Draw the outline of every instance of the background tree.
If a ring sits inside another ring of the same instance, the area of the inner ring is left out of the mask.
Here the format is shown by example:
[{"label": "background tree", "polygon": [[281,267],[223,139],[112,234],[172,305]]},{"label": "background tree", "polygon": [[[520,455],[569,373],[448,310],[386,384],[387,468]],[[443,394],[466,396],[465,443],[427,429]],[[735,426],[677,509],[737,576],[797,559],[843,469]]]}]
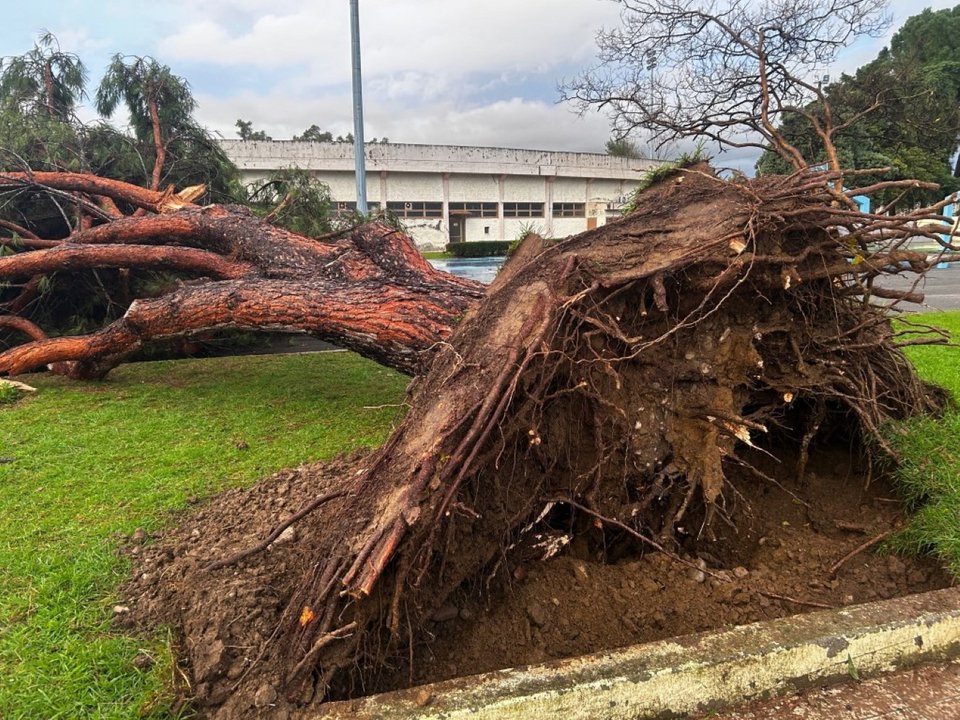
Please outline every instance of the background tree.
[{"label": "background tree", "polygon": [[96,92],[96,109],[104,116],[111,117],[121,102],[127,105],[131,125],[137,138],[141,140],[152,139],[155,153],[150,188],[158,189],[170,139],[179,133],[196,129],[191,115],[196,105],[187,82],[171,72],[170,68],[149,57],[125,56],[117,54],[113,58]]},{"label": "background tree", "polygon": [[241,140],[248,141],[269,141],[273,139],[262,130],[253,131],[252,126],[252,122],[238,119],[234,125],[238,128],[237,133]]},{"label": "background tree", "polygon": [[608,155],[627,158],[637,159],[642,157],[641,151],[634,141],[627,138],[611,138],[606,143],[605,148]]},{"label": "background tree", "polygon": [[561,88],[563,98],[574,102],[582,112],[595,108],[608,112],[618,138],[638,129],[648,130],[655,146],[690,138],[715,141],[720,147],[772,148],[795,168],[807,168],[808,160],[778,129],[787,119],[797,115],[811,125],[833,171],[843,168],[833,148],[833,136],[858,117],[839,122],[828,112],[822,121],[802,109],[814,98],[824,97],[814,78],[817,70],[830,63],[838,50],[859,36],[875,36],[887,27],[886,0],[815,0],[799,3],[757,3],[746,0],[620,0],[622,27],[598,34],[599,60],[594,67]]},{"label": "background tree", "polygon": [[[80,123],[73,113],[76,101],[85,97],[81,62],[73,55],[62,51],[53,35],[44,35],[33,50],[22,57],[3,60],[0,82],[9,92],[0,103],[0,171],[60,171],[91,173],[139,185],[150,183],[153,144],[119,131],[106,122]],[[56,334],[87,332],[122,315],[133,298],[155,293],[179,282],[178,273],[148,269],[124,269],[102,268],[89,273],[39,273],[0,285],[0,311],[21,314]],[[0,224],[10,240],[0,239],[0,254],[18,254],[30,248],[22,242],[36,236],[55,241],[116,213],[132,210],[122,199],[118,204],[102,200],[92,203],[73,202],[73,193],[31,193],[21,188],[0,192]],[[181,187],[203,185],[206,199],[230,203],[241,199],[237,170],[220,148],[195,122],[182,122],[177,134],[167,139],[165,180]],[[45,61],[54,78],[53,88],[69,87],[70,92],[55,91],[52,115],[42,81]],[[25,70],[37,71],[37,83],[25,82]],[[35,99],[18,91],[32,87],[41,93]]]},{"label": "background tree", "polygon": [[[860,169],[890,167],[893,177],[912,178],[937,184],[940,190],[914,190],[902,195],[890,192],[878,198],[884,206],[895,200],[901,203],[932,202],[944,193],[960,189],[959,166],[952,162],[960,135],[960,62],[954,58],[960,57],[960,7],[935,12],[928,10],[910,18],[874,60],[825,88],[823,100],[817,99],[804,107],[804,112],[821,124],[825,122],[824,101],[836,119],[860,118],[833,136],[843,166]],[[801,116],[785,117],[779,131],[812,162],[821,162],[827,159],[811,123]],[[757,171],[765,174],[785,172],[789,167],[775,151],[769,150],[758,160]]]},{"label": "background tree", "polygon": [[25,114],[35,114],[40,110],[50,119],[66,120],[71,117],[77,103],[85,97],[86,70],[83,64],[76,55],[62,51],[56,37],[51,32],[44,32],[39,37],[32,50],[22,56],[7,58],[0,62],[0,101],[6,108],[14,108]]},{"label": "background tree", "polygon": [[322,130],[318,125],[313,124],[300,135],[294,135],[292,139],[295,141],[310,142],[333,142],[333,136],[331,132]]}]

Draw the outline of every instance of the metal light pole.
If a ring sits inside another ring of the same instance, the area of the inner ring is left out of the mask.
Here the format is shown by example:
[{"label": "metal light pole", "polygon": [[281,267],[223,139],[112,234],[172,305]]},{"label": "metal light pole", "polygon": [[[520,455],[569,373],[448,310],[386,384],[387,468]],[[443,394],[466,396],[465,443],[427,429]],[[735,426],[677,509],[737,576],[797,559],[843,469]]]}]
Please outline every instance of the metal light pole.
[{"label": "metal light pole", "polygon": [[359,22],[358,0],[350,0],[353,106],[355,167],[356,181],[357,209],[361,214],[367,215],[368,207],[366,194],[363,119],[361,70],[360,51]]}]

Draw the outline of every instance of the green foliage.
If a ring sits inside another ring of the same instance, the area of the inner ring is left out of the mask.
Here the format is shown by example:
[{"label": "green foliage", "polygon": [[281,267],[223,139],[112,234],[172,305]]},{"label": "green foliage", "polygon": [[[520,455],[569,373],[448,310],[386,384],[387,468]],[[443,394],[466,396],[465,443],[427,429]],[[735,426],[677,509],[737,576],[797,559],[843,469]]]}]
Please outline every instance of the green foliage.
[{"label": "green foliage", "polygon": [[273,139],[262,130],[253,131],[251,121],[245,121],[241,119],[237,119],[235,125],[238,129],[237,133],[242,141],[269,141]]},{"label": "green foliage", "polygon": [[107,68],[95,94],[95,107],[104,117],[111,117],[121,103],[125,104],[129,113],[129,119],[136,137],[142,141],[152,141],[154,128],[151,115],[155,109],[164,141],[195,125],[192,116],[195,104],[189,85],[184,79],[173,74],[169,67],[159,63],[151,57],[127,56],[115,54]]},{"label": "green foliage", "polygon": [[[931,554],[940,558],[960,578],[960,453],[955,440],[960,430],[960,409],[953,405],[941,418],[922,417],[887,425],[884,436],[899,456],[894,474],[902,494],[916,510],[905,528],[890,539],[888,546],[900,552]],[[954,399],[960,398],[960,375],[955,371],[960,355],[955,346],[910,346],[906,352],[922,377],[947,389]],[[960,311],[923,315],[923,323],[942,327],[950,332],[954,343],[960,342]]]},{"label": "green foliage", "polygon": [[294,135],[292,139],[295,141],[310,142],[333,142],[333,136],[331,132],[327,131],[323,131],[314,123],[300,135]]},{"label": "green foliage", "polygon": [[[940,185],[940,191],[912,191],[899,200],[904,205],[938,200],[943,194],[960,189],[957,170],[951,163],[960,135],[960,30],[960,11],[959,7],[934,12],[928,9],[909,19],[874,60],[858,69],[853,76],[845,75],[824,90],[836,125],[856,121],[833,136],[842,166],[848,168],[891,167],[892,171],[885,179],[911,178]],[[826,161],[823,145],[808,122],[798,114],[787,114],[780,128],[787,140],[797,148],[810,164]],[[793,169],[773,151],[767,150],[756,165],[759,174],[785,174]],[[819,120],[824,120],[824,108],[820,102],[813,102],[803,109]],[[894,200],[894,190],[876,198],[881,204]],[[868,185],[881,177],[863,177],[859,181]],[[861,117],[874,104],[879,105]]]},{"label": "green foliage", "polygon": [[471,241],[469,242],[454,242],[446,244],[446,251],[455,257],[468,258],[503,256],[507,255],[514,241]]},{"label": "green foliage", "polygon": [[628,138],[611,138],[606,143],[606,154],[613,156],[627,158],[638,159],[642,157],[639,147],[633,141]]},{"label": "green foliage", "polygon": [[56,38],[52,33],[45,31],[39,37],[32,50],[22,56],[5,58],[0,63],[0,107],[4,110],[16,110],[24,114],[41,114],[49,118],[63,121],[71,118],[76,105],[85,95],[86,70],[83,64],[75,54],[63,52]]},{"label": "green foliage", "polygon": [[262,216],[270,216],[273,223],[294,232],[313,237],[331,232],[334,228],[333,208],[328,187],[306,170],[294,168],[278,171],[261,183],[248,190],[248,201],[253,211]]},{"label": "green foliage", "polygon": [[12,404],[19,398],[21,394],[19,389],[14,385],[0,379],[0,405]]},{"label": "green foliage", "polygon": [[[229,487],[245,486],[279,469],[328,458],[360,446],[376,446],[385,439],[397,418],[407,378],[350,353],[323,353],[131,364],[117,368],[106,382],[83,385],[45,374],[28,379],[39,391],[12,405],[0,405],[0,455],[14,459],[0,466],[0,718],[169,719],[170,637],[124,634],[111,626],[111,607],[121,600],[118,588],[130,571],[117,552],[117,534],[128,535],[139,526],[152,533],[171,521],[171,511],[184,511],[189,497],[206,497]],[[150,673],[136,669],[131,661],[144,649],[158,661]]]},{"label": "green foliage", "polygon": [[684,152],[673,161],[659,165],[647,171],[621,212],[624,216],[632,213],[636,208],[636,200],[641,193],[653,186],[674,176],[681,170],[709,160],[704,151],[705,143],[699,142],[692,153]]}]

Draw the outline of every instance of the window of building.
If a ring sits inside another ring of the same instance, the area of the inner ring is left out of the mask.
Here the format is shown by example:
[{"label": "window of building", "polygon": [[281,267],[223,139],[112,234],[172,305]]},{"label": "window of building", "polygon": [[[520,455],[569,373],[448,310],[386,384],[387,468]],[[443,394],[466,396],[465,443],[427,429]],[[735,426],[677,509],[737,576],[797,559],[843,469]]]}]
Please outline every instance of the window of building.
[{"label": "window of building", "polygon": [[544,217],[544,203],[520,202],[503,203],[503,209],[504,217]]},{"label": "window of building", "polygon": [[[356,201],[334,201],[333,206],[334,210],[339,213],[347,213],[356,211],[357,205]],[[368,202],[368,210],[371,212],[377,212],[380,208],[380,202]]]},{"label": "window of building", "polygon": [[412,201],[408,202],[387,202],[387,209],[393,212],[399,217],[412,218],[421,218],[426,217],[435,218],[439,218],[443,216],[443,206],[442,202],[419,201]]},{"label": "window of building", "polygon": [[585,203],[567,202],[560,202],[558,203],[553,203],[552,208],[553,217],[558,218],[580,218],[585,217]]},{"label": "window of building", "polygon": [[497,217],[497,202],[449,202],[449,209],[450,213],[461,213],[459,214],[469,213],[469,217]]}]

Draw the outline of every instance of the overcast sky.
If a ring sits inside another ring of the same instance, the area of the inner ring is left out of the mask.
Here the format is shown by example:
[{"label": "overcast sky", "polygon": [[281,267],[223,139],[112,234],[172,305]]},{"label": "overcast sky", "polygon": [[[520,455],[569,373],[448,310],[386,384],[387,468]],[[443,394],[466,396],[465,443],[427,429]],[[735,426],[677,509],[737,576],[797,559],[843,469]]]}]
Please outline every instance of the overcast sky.
[{"label": "overcast sky", "polygon": [[[602,152],[610,132],[606,117],[595,113],[580,118],[567,105],[557,104],[557,83],[589,66],[595,57],[595,32],[618,23],[618,5],[607,0],[360,0],[366,137],[388,137],[395,142],[479,145]],[[0,29],[0,56],[25,53],[43,28],[56,33],[63,49],[79,54],[88,67],[93,91],[112,53],[153,56],[190,82],[198,103],[197,117],[203,125],[225,137],[236,137],[234,122],[242,117],[277,139],[287,139],[314,123],[338,135],[352,130],[351,110],[348,0],[169,0],[146,2],[131,0],[33,0],[6,14]],[[831,75],[850,70],[874,57],[887,40],[870,40],[850,49]],[[892,0],[893,30],[924,7],[953,7],[958,1]]]}]

